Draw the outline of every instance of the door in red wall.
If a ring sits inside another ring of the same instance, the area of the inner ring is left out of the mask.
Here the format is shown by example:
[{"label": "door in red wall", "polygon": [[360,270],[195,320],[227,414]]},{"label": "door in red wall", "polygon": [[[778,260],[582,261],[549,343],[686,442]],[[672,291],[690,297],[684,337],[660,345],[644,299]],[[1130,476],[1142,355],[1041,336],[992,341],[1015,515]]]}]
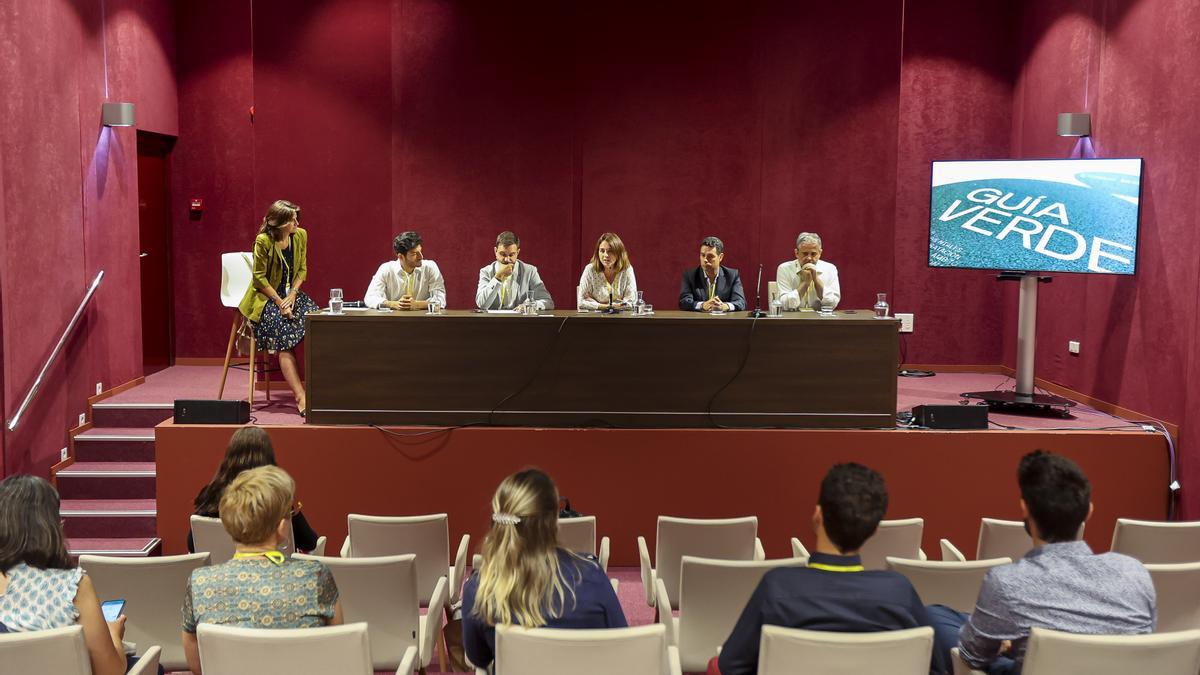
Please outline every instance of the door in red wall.
[{"label": "door in red wall", "polygon": [[170,261],[171,235],[168,190],[168,157],[174,138],[143,131],[138,131],[138,192],[139,208],[143,357],[144,373],[148,375],[170,366],[173,362],[172,285]]}]

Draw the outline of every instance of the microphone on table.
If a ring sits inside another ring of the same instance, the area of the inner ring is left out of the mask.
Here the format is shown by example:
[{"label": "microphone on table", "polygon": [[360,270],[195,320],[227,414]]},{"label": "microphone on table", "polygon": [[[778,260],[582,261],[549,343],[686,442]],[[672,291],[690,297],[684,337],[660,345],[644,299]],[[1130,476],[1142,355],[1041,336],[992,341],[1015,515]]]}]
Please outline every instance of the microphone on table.
[{"label": "microphone on table", "polygon": [[611,314],[615,314],[619,312],[614,305],[613,286],[610,284],[608,288],[609,294],[609,300],[608,307],[604,313]]},{"label": "microphone on table", "polygon": [[756,287],[756,308],[748,315],[753,318],[762,318],[767,317],[767,313],[761,309],[761,298],[760,294],[761,288],[762,271],[763,267],[762,263],[759,263]]}]

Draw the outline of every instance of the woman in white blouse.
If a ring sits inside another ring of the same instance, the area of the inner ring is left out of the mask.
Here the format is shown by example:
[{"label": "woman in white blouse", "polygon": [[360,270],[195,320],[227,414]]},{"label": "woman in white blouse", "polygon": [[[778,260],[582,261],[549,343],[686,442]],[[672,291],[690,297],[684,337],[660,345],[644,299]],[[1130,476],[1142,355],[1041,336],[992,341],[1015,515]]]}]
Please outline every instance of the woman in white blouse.
[{"label": "woman in white blouse", "polygon": [[621,240],[616,234],[607,232],[599,236],[593,256],[582,272],[578,288],[577,302],[580,309],[608,309],[610,305],[616,308],[625,308],[633,305],[637,297],[637,288],[635,276],[626,250]]}]

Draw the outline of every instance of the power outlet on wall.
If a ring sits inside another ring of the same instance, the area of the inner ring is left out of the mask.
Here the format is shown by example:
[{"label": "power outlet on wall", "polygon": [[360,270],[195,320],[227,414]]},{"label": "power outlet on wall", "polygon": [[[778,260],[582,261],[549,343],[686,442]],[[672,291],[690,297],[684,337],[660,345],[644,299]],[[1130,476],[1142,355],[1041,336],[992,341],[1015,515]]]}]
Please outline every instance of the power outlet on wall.
[{"label": "power outlet on wall", "polygon": [[1080,353],[1080,341],[1068,341],[1068,351],[1070,354],[1077,355]]},{"label": "power outlet on wall", "polygon": [[78,420],[78,424],[79,426],[83,426],[86,422],[86,413],[80,413],[79,416]]},{"label": "power outlet on wall", "polygon": [[895,316],[900,322],[899,333],[911,333],[914,329],[914,314],[910,313],[896,313]]},{"label": "power outlet on wall", "polygon": [[68,447],[63,447],[60,451],[60,461],[66,461],[68,458]]},{"label": "power outlet on wall", "polygon": [[97,382],[95,386],[95,393],[98,395],[102,393],[103,391],[102,382]]}]

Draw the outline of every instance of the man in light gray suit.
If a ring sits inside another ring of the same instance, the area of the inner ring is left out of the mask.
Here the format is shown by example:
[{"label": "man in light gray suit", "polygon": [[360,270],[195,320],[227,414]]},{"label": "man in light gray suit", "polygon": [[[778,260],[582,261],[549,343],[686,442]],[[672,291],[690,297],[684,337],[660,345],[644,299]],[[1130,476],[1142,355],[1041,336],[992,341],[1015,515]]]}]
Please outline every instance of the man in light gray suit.
[{"label": "man in light gray suit", "polygon": [[497,236],[494,252],[497,260],[480,269],[476,298],[477,307],[487,310],[512,309],[524,303],[527,298],[531,298],[541,310],[549,310],[554,308],[553,300],[541,279],[536,267],[527,263],[518,261],[520,250],[520,240],[512,231],[504,231]]}]

